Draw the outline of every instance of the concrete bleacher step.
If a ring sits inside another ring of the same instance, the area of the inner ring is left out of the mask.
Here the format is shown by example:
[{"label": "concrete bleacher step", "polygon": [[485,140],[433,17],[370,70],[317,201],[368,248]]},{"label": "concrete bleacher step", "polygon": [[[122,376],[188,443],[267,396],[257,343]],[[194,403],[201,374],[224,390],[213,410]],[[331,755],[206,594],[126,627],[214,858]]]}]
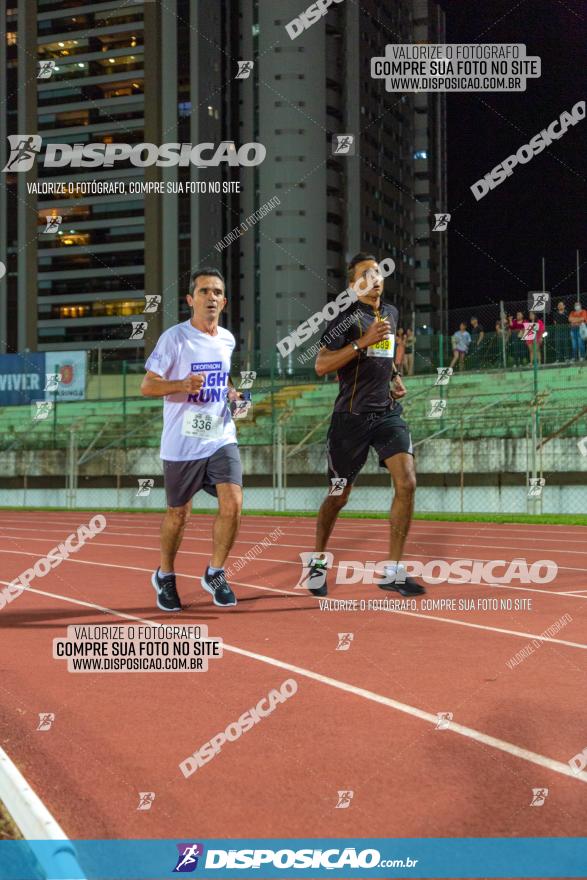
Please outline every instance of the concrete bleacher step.
[{"label": "concrete bleacher step", "polygon": [[[434,374],[406,377],[408,394],[403,403],[405,415],[412,424],[414,434],[424,438],[443,429],[443,437],[456,439],[460,436],[462,415],[465,437],[511,437],[524,435],[531,412],[530,405],[534,398],[534,373],[527,369],[454,374],[448,386],[434,386]],[[14,449],[63,448],[69,441],[70,429],[75,428],[80,448],[90,444],[99,433],[98,447],[127,434],[126,447],[141,446],[156,447],[159,442],[162,419],[161,400],[137,397],[123,401],[121,397],[104,400],[57,402],[56,425],[52,414],[44,421],[32,422],[31,406],[5,407],[0,410],[1,447]],[[271,443],[274,424],[283,422],[288,443],[300,442],[314,428],[324,422],[315,434],[318,439],[325,433],[334,400],[338,392],[338,382],[330,378],[326,381],[304,381],[299,384],[281,384],[271,395],[271,388],[264,386],[262,395],[253,389],[253,418],[237,424],[241,443],[253,445]],[[551,433],[579,412],[587,398],[587,365],[583,366],[541,369],[538,376],[540,415],[544,433]],[[438,420],[426,419],[428,400],[442,396],[448,401],[447,414]],[[584,436],[583,421],[569,429],[568,436]]]}]

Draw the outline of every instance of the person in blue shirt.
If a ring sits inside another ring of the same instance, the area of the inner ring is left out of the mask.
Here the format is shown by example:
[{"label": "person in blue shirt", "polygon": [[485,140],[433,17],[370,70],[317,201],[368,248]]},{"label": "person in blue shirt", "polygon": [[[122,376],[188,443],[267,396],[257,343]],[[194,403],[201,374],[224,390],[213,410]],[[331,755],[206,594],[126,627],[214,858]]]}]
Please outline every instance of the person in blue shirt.
[{"label": "person in blue shirt", "polygon": [[450,365],[452,369],[458,361],[460,371],[464,370],[464,361],[471,344],[471,336],[465,323],[461,321],[459,330],[454,333],[452,338],[453,352],[453,358]]}]

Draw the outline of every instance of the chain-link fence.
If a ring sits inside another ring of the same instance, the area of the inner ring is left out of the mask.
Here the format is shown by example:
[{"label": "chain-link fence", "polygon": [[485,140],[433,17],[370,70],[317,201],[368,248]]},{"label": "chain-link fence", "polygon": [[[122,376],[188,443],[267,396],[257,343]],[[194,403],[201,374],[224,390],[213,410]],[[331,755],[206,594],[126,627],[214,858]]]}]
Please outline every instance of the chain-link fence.
[{"label": "chain-link fence", "polygon": [[[502,368],[446,371],[439,345],[437,359],[427,358],[427,369],[405,379],[409,392],[402,405],[413,438],[418,476],[416,511],[454,513],[584,513],[587,508],[587,365],[544,365]],[[2,487],[4,505],[148,509],[165,507],[159,444],[162,422],[162,401],[142,398],[138,392],[143,371],[129,364],[118,373],[90,374],[86,401],[56,401],[44,420],[33,420],[31,407],[16,406],[0,409]],[[316,512],[328,488],[325,441],[338,384],[334,376],[318,379],[312,362],[288,364],[270,352],[236,356],[232,376],[237,388],[251,389],[253,406],[246,419],[236,422],[245,476],[245,497],[247,509]],[[385,513],[391,501],[391,480],[372,452],[351,494],[348,511]],[[199,494],[194,507],[213,507],[213,500]]]},{"label": "chain-link fence", "polygon": [[[574,318],[570,320],[577,301],[582,302],[576,293],[550,298],[546,308],[531,315],[532,296],[522,300],[489,303],[479,306],[449,310],[447,314],[447,333],[438,333],[426,324],[414,325],[415,315],[400,320],[396,340],[396,364],[405,376],[422,375],[436,372],[438,368],[453,365],[456,372],[472,372],[495,370],[516,370],[531,366],[533,359],[533,340],[536,335],[537,358],[540,365],[581,364],[587,353],[587,340],[581,338],[587,333]],[[107,349],[96,348],[88,352],[87,399],[136,398],[144,371],[144,355],[138,348],[133,359],[119,360],[120,352],[113,358]],[[236,359],[235,369],[255,372],[261,377],[283,383],[315,378],[313,365],[319,346],[320,330],[303,344],[283,358],[276,349],[261,351],[250,350],[241,353]]]}]

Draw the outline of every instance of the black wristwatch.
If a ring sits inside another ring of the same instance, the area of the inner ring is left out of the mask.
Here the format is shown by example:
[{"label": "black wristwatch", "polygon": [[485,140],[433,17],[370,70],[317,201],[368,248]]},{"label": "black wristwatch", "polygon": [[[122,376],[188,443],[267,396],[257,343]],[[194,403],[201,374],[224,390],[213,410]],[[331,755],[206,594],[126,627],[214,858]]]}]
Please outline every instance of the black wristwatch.
[{"label": "black wristwatch", "polygon": [[351,341],[351,345],[355,351],[356,352],[359,354],[360,354],[361,350],[356,341]]}]

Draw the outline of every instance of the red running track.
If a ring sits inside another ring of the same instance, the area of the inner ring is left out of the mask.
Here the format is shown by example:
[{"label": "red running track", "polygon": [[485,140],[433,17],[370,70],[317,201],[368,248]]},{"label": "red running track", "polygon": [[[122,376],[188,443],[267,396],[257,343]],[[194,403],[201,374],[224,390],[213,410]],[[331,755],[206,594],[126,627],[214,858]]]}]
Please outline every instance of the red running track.
[{"label": "red running track", "polygon": [[[217,609],[198,582],[209,557],[211,515],[193,516],[178,558],[178,588],[187,609],[174,616],[157,610],[149,576],[158,562],[159,514],[106,514],[106,529],[1,611],[0,743],[71,838],[290,837],[583,836],[587,773],[573,775],[567,761],[587,746],[587,730],[577,709],[584,700],[587,639],[587,530],[578,527],[472,523],[414,522],[405,556],[420,559],[553,559],[560,569],[551,584],[502,586],[441,584],[428,587],[427,599],[512,599],[512,610],[321,611],[318,599],[295,587],[300,573],[299,552],[312,549],[314,523],[310,518],[245,517],[230,563],[278,528],[283,532],[230,579],[240,600],[236,609]],[[68,673],[64,661],[52,660],[52,638],[65,635],[66,624],[121,624],[131,621],[203,623],[226,644],[223,659],[211,662],[207,673]],[[1,582],[9,582],[91,517],[91,513],[0,512]],[[298,692],[186,780],[178,764],[288,678],[296,679]],[[388,528],[383,520],[343,519],[337,524],[330,547],[336,559],[385,560]],[[331,598],[394,599],[373,585],[336,585],[331,574]],[[531,655],[510,669],[508,661],[566,614],[564,627],[550,639],[539,640]],[[55,721],[49,731],[37,731],[39,712],[54,712]],[[137,811],[140,791],[156,792],[150,811]],[[550,791],[542,807],[531,807],[533,787]],[[349,809],[335,808],[340,790],[354,791]],[[453,712],[450,729],[436,729],[436,713]],[[337,650],[339,632],[354,634],[349,651]]]}]

